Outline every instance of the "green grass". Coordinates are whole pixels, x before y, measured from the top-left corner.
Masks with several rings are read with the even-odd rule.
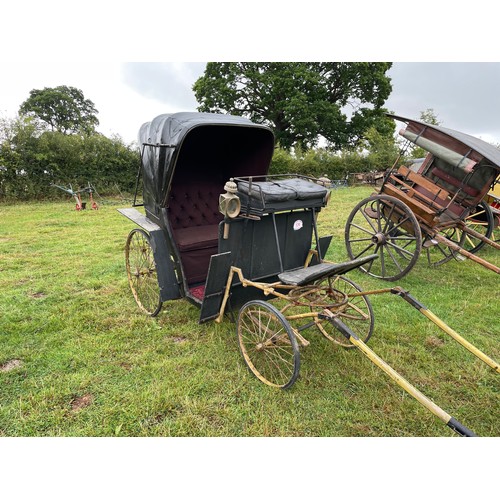
[[[124,270],[124,246],[127,234],[135,226],[116,211],[117,206],[105,205],[98,211],[75,212],[73,202],[17,204],[0,207],[0,367],[17,360],[18,367],[0,372],[0,436],[452,436],[452,431],[409,396],[357,350],[342,350],[311,330],[304,333],[312,344],[301,351],[301,374],[296,384],[286,392],[267,387],[249,373],[238,350],[234,324],[228,321],[198,325],[199,310],[184,300],[166,303],[157,318],[144,317],[133,300]],[[438,405],[481,436],[499,436],[499,376],[400,299],[388,294],[372,298],[376,321],[370,347]],[[472,262],[451,262],[436,269],[429,268],[423,256],[412,271],[398,283],[472,343],[496,360],[500,359],[498,309],[499,297],[498,276]],[[343,239],[344,222],[356,203],[371,193],[369,187],[334,190],[330,206],[319,215],[320,234],[335,235],[327,258],[337,261],[347,260]],[[386,288],[388,284],[355,271],[348,276],[365,289]],[[493,249],[484,249],[480,255],[499,266],[499,258]]]

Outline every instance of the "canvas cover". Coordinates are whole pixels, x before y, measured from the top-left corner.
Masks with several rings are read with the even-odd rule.
[[[484,158],[496,169],[500,171],[500,149],[476,137],[451,129],[439,126],[431,125],[424,122],[391,114],[386,114],[389,117],[407,124],[406,131],[433,142],[445,148],[447,148],[478,163]]]

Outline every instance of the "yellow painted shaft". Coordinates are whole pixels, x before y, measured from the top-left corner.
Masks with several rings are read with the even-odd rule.
[[[498,373],[500,373],[500,365],[481,351],[462,337],[434,314],[428,309],[423,308],[418,310],[430,320],[435,324],[442,330],[453,338],[473,354],[487,364],[492,368]]]
[[[330,311],[327,309],[322,312],[325,316],[329,317],[333,325],[355,346],[378,367],[382,370],[395,382],[429,411],[445,423],[456,432],[461,435],[471,437],[476,435],[472,431],[464,426],[423,394],[398,373],[376,354],[361,340],[340,320]]]
[[[399,374],[377,355],[362,341],[350,335],[349,341],[356,346],[377,366],[381,369],[393,380],[408,393],[437,417],[447,424],[452,417],[423,394]]]

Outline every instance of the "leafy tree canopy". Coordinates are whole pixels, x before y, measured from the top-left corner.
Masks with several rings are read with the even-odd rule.
[[[393,122],[384,118],[382,108],[392,89],[390,78],[385,74],[393,64],[384,62],[374,63],[292,62],[256,63],[240,62],[218,63],[212,62],[207,64],[205,72],[195,83],[193,87],[200,111],[229,113],[248,117],[254,121],[268,124],[273,130],[280,145],[286,149],[298,146],[303,149],[316,146],[320,137],[324,137],[329,147],[335,150],[356,145],[369,126],[376,126],[381,133],[393,133]]]
[[[433,108],[428,108],[425,110],[420,112],[420,120],[431,125],[440,126],[441,122],[438,117]],[[410,147],[410,151],[409,156],[412,158],[424,158],[428,152],[419,146],[411,144]]]
[[[428,108],[425,110],[420,112],[420,120],[431,125],[439,126],[441,123],[433,108]]]
[[[65,86],[60,86],[53,88],[35,89],[30,91],[30,97],[21,104],[19,111],[20,115],[29,115],[37,117],[48,125],[52,131],[58,131],[65,134],[80,133],[86,134],[93,133],[99,122],[96,116],[98,112],[93,102],[85,98],[83,92],[75,87]]]

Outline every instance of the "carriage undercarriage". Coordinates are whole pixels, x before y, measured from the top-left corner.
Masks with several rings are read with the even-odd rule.
[[[460,344],[498,373],[499,365],[450,328],[401,287],[365,291],[344,275],[356,267],[370,273],[378,266],[384,271],[392,265],[400,277],[407,273],[406,267],[417,259],[422,242],[421,223],[401,201],[393,197],[376,196],[358,205],[356,212],[364,223],[351,222],[350,226],[362,235],[348,240],[348,249],[352,260],[338,264],[325,260],[331,236],[318,237],[316,216],[329,201],[328,180],[296,176],[267,176],[273,141],[269,129],[240,118],[218,116],[215,128],[205,115],[181,114],[187,125],[185,131],[176,136],[142,137],[145,215],[132,208],[119,211],[139,226],[130,232],[125,247],[127,276],[134,298],[142,311],[151,316],[158,315],[164,302],[184,297],[200,309],[200,322],[212,320],[220,323],[226,315],[237,312],[236,325],[238,344],[245,363],[255,377],[268,386],[289,390],[299,378],[301,350],[311,343],[301,333],[312,328],[334,344],[344,348],[356,348],[415,399],[460,435],[470,436],[474,434],[421,393],[371,350],[366,344],[373,334],[374,314],[369,295],[391,294],[402,298]],[[221,150],[230,155],[227,161],[217,164],[218,182],[201,166],[203,146],[216,147],[221,140]],[[170,131],[170,117],[165,115],[144,130],[148,133]],[[461,233],[481,238],[473,230],[460,226]],[[352,247],[359,242],[365,247],[356,253]],[[243,168],[251,170],[251,176],[241,177]],[[439,244],[440,233],[429,233]],[[214,207],[214,192],[220,191]],[[467,252],[457,244],[456,252]],[[254,163],[248,164],[248,157],[256,158]],[[387,248],[387,254],[379,252],[379,248]]]

